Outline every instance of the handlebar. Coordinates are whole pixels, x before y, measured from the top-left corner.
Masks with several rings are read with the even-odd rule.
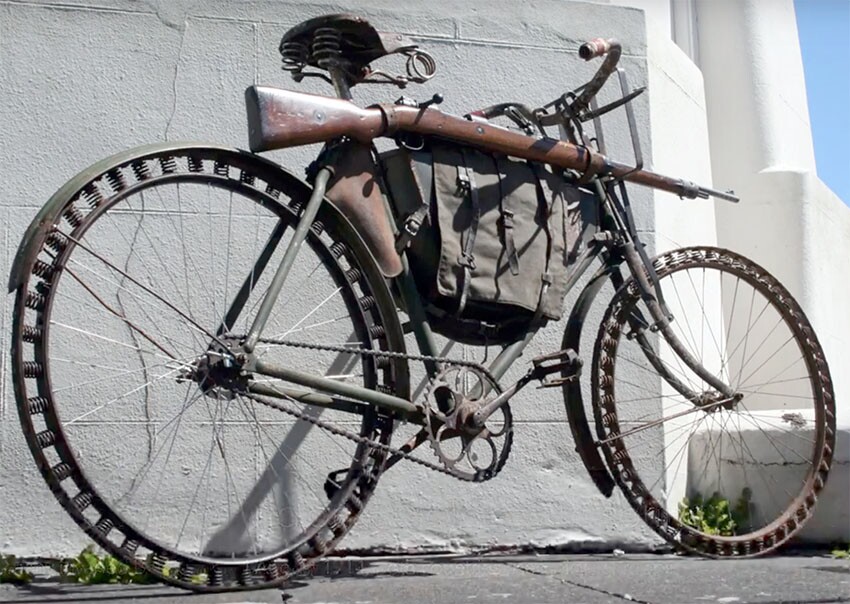
[[[579,50],[579,56],[586,61],[605,55],[605,60],[593,77],[585,86],[573,105],[573,110],[577,112],[587,109],[591,100],[599,91],[616,68],[621,54],[622,48],[620,42],[615,39],[596,38],[582,44]]]

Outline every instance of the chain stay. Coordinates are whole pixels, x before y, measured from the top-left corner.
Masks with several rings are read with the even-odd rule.
[[[354,443],[365,445],[422,466],[430,470],[452,476],[463,482],[484,482],[493,476],[489,473],[480,472],[472,476],[459,474],[441,465],[418,458],[398,448],[381,443],[313,417],[302,412],[288,407],[276,401],[253,393],[243,392],[242,395],[264,405],[309,423],[332,434],[343,437]],[[362,357],[377,357],[427,362],[431,361],[448,365],[471,367],[481,372],[494,382],[498,383],[486,367],[476,362],[424,355],[415,355],[399,352],[306,343],[270,338],[260,338],[258,342],[297,348],[328,351],[343,354],[356,354]]]

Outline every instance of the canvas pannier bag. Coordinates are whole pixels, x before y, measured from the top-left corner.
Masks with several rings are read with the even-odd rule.
[[[400,149],[383,154],[385,182],[400,232],[400,245],[408,248],[408,257],[417,287],[425,302],[432,328],[459,341],[501,343],[521,337],[530,324],[560,319],[570,267],[582,248],[586,224],[596,222],[595,198],[568,181],[564,175],[543,165],[487,153],[441,141],[430,140],[421,150]]]

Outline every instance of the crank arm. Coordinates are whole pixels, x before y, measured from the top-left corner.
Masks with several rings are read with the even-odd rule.
[[[533,367],[513,385],[474,412],[468,420],[473,428],[483,428],[487,420],[496,411],[503,406],[520,390],[533,380],[540,380],[542,388],[560,386],[567,382],[578,378],[581,374],[582,361],[573,349],[567,349],[537,357],[532,360]],[[546,377],[556,373],[560,376],[556,378],[550,378]]]
[[[428,431],[424,428],[420,430],[403,445],[398,452],[390,456],[385,465],[384,472],[392,467],[397,463],[405,458],[404,456],[410,453],[428,440]]]
[[[503,406],[508,403],[513,396],[530,382],[536,378],[536,374],[535,369],[530,369],[528,373],[517,381],[517,382],[473,413],[467,420],[473,428],[483,428],[490,416]]]

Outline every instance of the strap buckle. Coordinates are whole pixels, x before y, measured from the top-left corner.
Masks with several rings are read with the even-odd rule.
[[[465,166],[458,170],[457,182],[459,191],[464,191],[469,192],[472,186],[470,177],[468,169]]]
[[[423,204],[407,217],[402,224],[402,228],[396,238],[396,250],[399,252],[408,247],[413,238],[415,238],[422,226],[427,216],[429,208],[428,204]]]
[[[471,253],[462,252],[458,257],[457,262],[461,267],[467,268],[471,270],[476,270],[476,265],[474,255]]]
[[[406,234],[412,238],[416,236],[421,228],[422,222],[416,214],[417,213],[412,214],[404,221],[403,228]]]

